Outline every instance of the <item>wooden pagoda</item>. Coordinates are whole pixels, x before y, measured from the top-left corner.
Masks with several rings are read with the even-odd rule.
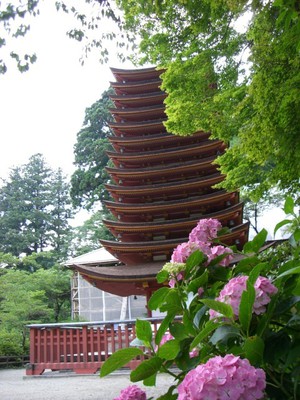
[[[166,132],[164,125],[166,119],[164,101],[166,95],[161,89],[160,71],[154,68],[135,70],[111,69],[116,80],[110,84],[116,93],[110,97],[116,106],[110,110],[114,118],[110,126],[113,133],[109,138],[113,150],[107,153],[114,166],[107,169],[112,181],[105,186],[113,199],[104,203],[114,217],[104,222],[116,240],[101,240],[101,244],[115,257],[121,262],[115,266],[77,266],[76,269],[90,282],[102,290],[123,296],[140,294],[148,296],[158,287],[155,276],[165,262],[169,261],[173,250],[177,245],[188,240],[189,233],[201,218],[218,218],[226,226],[230,228],[230,232],[221,238],[224,243],[241,248],[248,238],[248,224],[243,224],[243,205],[239,200],[238,192],[227,192],[213,187],[225,178],[218,170],[214,160],[227,149],[223,141],[210,139],[210,133],[198,132],[186,137],[177,136]]]

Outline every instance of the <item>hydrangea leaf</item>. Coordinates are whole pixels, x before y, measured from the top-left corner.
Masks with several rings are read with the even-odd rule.
[[[139,340],[143,341],[146,346],[149,346],[152,340],[152,328],[150,322],[145,320],[137,319],[136,324],[136,335]]]
[[[103,377],[124,366],[125,365],[134,358],[139,355],[140,355],[144,354],[142,350],[138,348],[124,348],[126,349],[121,349],[111,355],[104,363],[101,368],[100,373],[100,377]]]
[[[243,348],[246,357],[252,365],[259,365],[262,363],[263,359],[264,347],[264,343],[263,339],[258,336],[252,336],[247,338],[244,344]]]
[[[247,290],[245,290],[242,294],[239,309],[239,320],[244,331],[248,332],[250,324],[252,319],[253,307],[255,300],[255,290],[253,284],[251,284],[248,279],[247,286]]]
[[[203,274],[199,277],[191,281],[188,286],[187,291],[190,292],[196,293],[198,290],[198,289],[202,287],[207,283],[208,279],[208,272],[206,269]]]
[[[180,350],[180,348],[179,341],[175,339],[174,340],[170,340],[165,343],[159,348],[158,352],[158,356],[166,360],[171,360],[175,359]]]
[[[162,363],[162,359],[158,357],[152,357],[151,359],[143,361],[141,364],[139,364],[137,368],[131,372],[130,376],[130,380],[133,382],[137,382],[148,378],[155,374],[160,370]]]
[[[149,309],[152,310],[157,310],[163,303],[166,297],[170,290],[171,289],[167,287],[163,287],[161,288],[160,288],[154,292],[149,300],[148,305]]]
[[[195,337],[190,346],[190,350],[192,350],[194,348],[204,339],[212,332],[217,329],[220,325],[221,324],[213,321],[208,321],[204,328],[201,330],[199,334]]]
[[[204,304],[208,306],[210,308],[216,311],[225,317],[229,318],[233,318],[233,310],[231,306],[222,302],[216,300],[208,299],[201,299],[200,301]]]

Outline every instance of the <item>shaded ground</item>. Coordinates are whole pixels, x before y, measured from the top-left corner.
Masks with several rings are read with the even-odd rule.
[[[25,376],[25,369],[9,369],[7,370],[0,370],[0,400],[7,400],[78,400],[112,400],[117,397],[122,389],[132,384],[129,379],[129,371],[116,373],[107,377],[100,379],[98,375],[77,375],[72,373],[60,372],[45,372],[42,376],[32,377]],[[138,383],[146,392],[148,398],[152,396],[156,398],[167,391],[173,380],[169,375],[161,375],[157,378],[157,387],[145,387]]]

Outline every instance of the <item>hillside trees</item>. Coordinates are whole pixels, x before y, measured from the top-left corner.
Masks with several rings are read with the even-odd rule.
[[[29,255],[33,253],[43,252],[44,250],[55,249],[56,253],[58,257],[65,257],[67,249],[66,243],[70,228],[68,220],[72,217],[71,203],[68,195],[69,187],[67,182],[61,171],[54,171],[49,168],[41,154],[37,154],[32,156],[27,164],[12,169],[8,179],[3,182],[3,186],[0,189],[0,251],[4,253],[10,253],[17,257],[22,254]]]

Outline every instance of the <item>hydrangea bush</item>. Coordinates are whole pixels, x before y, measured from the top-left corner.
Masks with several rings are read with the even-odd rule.
[[[157,333],[153,332],[150,321],[136,320],[136,337],[129,348],[117,351],[102,366],[99,376],[105,376],[124,365],[137,356],[145,353],[146,359],[129,375],[132,382],[142,381],[145,386],[154,386],[159,372],[171,374],[174,378],[174,383],[165,394],[160,396],[158,400],[254,400],[258,399],[281,400],[295,400],[300,398],[300,317],[299,313],[300,293],[300,217],[295,213],[293,200],[288,197],[283,210],[292,217],[277,224],[275,231],[284,226],[292,227],[289,243],[289,254],[283,258],[267,257],[260,252],[267,238],[267,232],[263,230],[239,252],[233,247],[224,246],[219,239],[222,228],[219,221],[212,219],[202,219],[190,233],[188,242],[180,244],[174,251],[170,260],[157,275],[157,280],[163,286],[150,297],[148,307],[152,310],[159,310],[165,314]],[[118,400],[146,400],[146,393],[135,385],[122,391]]]

